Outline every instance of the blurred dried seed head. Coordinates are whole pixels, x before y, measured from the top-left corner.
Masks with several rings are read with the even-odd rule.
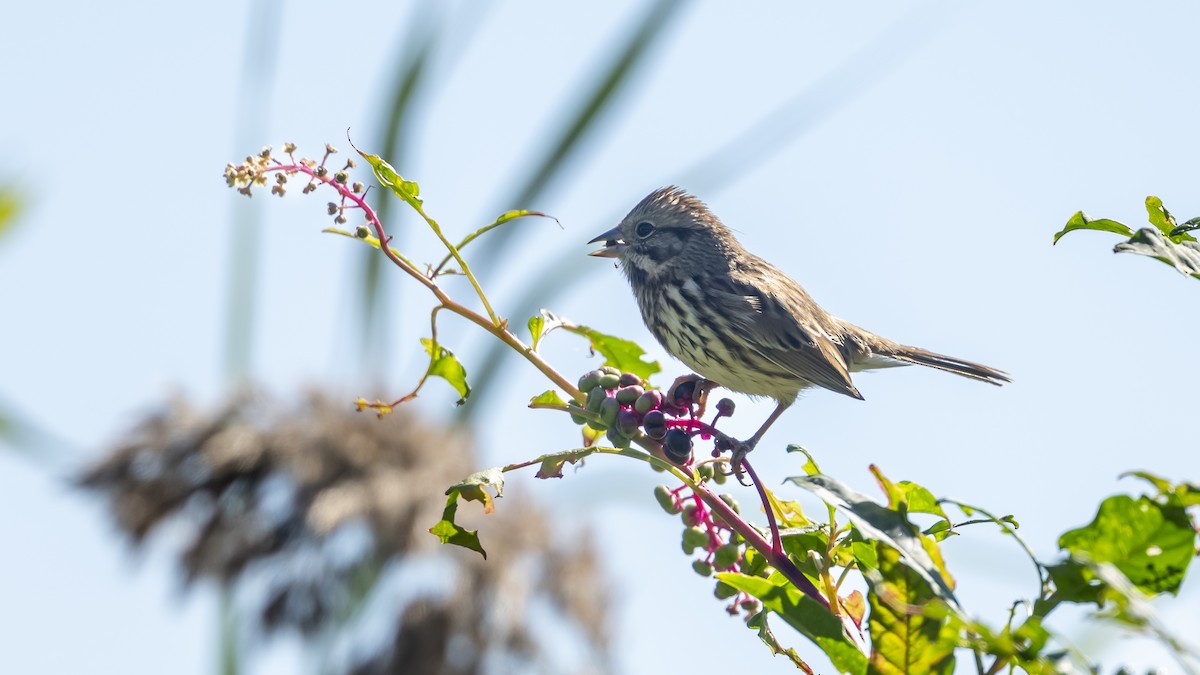
[[[140,546],[151,532],[167,526],[185,542],[179,561],[188,583],[208,578],[239,591],[249,601],[263,636],[287,627],[307,635],[337,633],[364,620],[356,614],[370,606],[395,628],[392,643],[357,650],[346,667],[355,673],[474,673],[519,668],[523,672],[598,672],[606,669],[606,590],[600,580],[595,555],[585,535],[552,533],[545,515],[532,504],[508,497],[483,523],[489,560],[467,551],[440,546],[427,529],[440,518],[445,488],[477,468],[467,435],[422,421],[403,407],[381,420],[354,412],[349,404],[314,395],[290,410],[255,393],[237,397],[215,415],[205,414],[178,400],[141,422],[101,461],[80,477],[80,484],[107,497],[118,527]],[[372,602],[372,595],[403,567],[431,559],[455,580],[450,591],[409,581],[404,600]],[[556,629],[568,625],[582,647],[566,665],[548,656],[542,626],[532,624],[526,609],[535,602],[552,607]]]

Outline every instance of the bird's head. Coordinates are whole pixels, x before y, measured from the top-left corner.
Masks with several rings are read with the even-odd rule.
[[[617,259],[631,278],[635,275],[650,279],[677,269],[691,275],[690,267],[724,266],[729,256],[736,252],[738,245],[729,231],[703,202],[677,187],[672,186],[653,191],[631,210],[617,226],[593,239],[590,243],[604,242],[605,247],[589,255]]]

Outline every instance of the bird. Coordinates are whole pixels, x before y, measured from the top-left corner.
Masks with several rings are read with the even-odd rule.
[[[1008,373],[986,365],[895,342],[835,317],[815,302],[799,283],[770,263],[745,249],[716,215],[703,202],[680,187],[668,186],[649,193],[614,227],[588,242],[605,244],[591,256],[616,259],[631,287],[645,324],[664,349],[710,383],[754,397],[772,398],[777,405],[755,434],[735,448],[731,466],[740,474],[740,463],[759,442],[773,423],[793,404],[802,390],[819,387],[860,400],[864,398],[850,377],[852,372],[912,364],[925,366],[999,386],[1012,381]]]

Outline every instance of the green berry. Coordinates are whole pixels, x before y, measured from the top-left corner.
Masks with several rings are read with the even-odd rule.
[[[712,479],[714,476],[713,468],[711,464],[706,463],[704,464],[700,464],[696,469],[698,475],[701,481],[706,481]]]
[[[728,569],[738,562],[740,558],[740,547],[735,544],[726,544],[716,549],[714,556],[713,563],[716,568],[723,571]]]
[[[599,379],[599,386],[600,386],[607,390],[611,390],[616,389],[619,385],[619,376],[609,373],[604,373]]]
[[[654,494],[655,498],[666,513],[672,515],[680,512],[680,508],[669,488],[665,485],[658,485],[654,490]]]
[[[614,396],[621,405],[628,406],[632,406],[636,401],[645,391],[642,387],[635,385],[623,386],[617,390]]]
[[[601,421],[610,428],[616,424],[618,415],[621,410],[620,404],[614,399],[610,397],[606,397],[601,403],[598,411]]]
[[[572,409],[570,415],[573,422],[578,425],[584,425],[588,420],[580,414],[584,409],[576,402],[572,400],[568,402],[568,407]]]
[[[596,388],[599,384],[600,378],[602,374],[599,370],[595,370],[585,373],[579,380],[578,387],[582,392],[587,393]]]
[[[619,377],[621,375],[621,371],[615,367],[606,365],[601,367],[600,370],[603,374],[609,374]]]
[[[712,565],[702,560],[695,560],[692,564],[693,570],[698,574],[705,577],[711,576],[713,570]]]
[[[723,501],[736,513],[740,514],[740,508],[737,502],[732,495],[725,493],[719,494],[719,498]]]
[[[585,407],[589,412],[598,413],[603,402],[608,399],[606,392],[602,388],[596,387],[589,392],[586,400]]]
[[[683,531],[683,543],[685,547],[690,546],[694,548],[707,548],[709,541],[708,533],[704,529],[694,526],[688,528]]]
[[[649,391],[645,391],[634,403],[634,409],[640,414],[645,415],[650,412],[659,408],[662,402],[662,393],[656,389]]]
[[[738,594],[737,589],[722,581],[718,581],[714,590],[714,595],[716,598],[721,600],[728,599]]]
[[[683,508],[681,514],[681,518],[685,526],[691,527],[695,527],[699,525],[701,520],[697,505],[693,502],[688,502]]]
[[[630,438],[620,433],[616,427],[610,426],[606,432],[606,437],[614,448],[628,448],[630,444]]]

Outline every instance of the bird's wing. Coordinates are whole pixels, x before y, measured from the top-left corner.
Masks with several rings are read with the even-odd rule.
[[[802,379],[827,389],[859,399],[863,398],[851,381],[847,361],[839,348],[819,326],[805,324],[796,318],[795,308],[750,284],[728,278],[724,278],[705,289],[715,308],[742,331],[742,335],[756,352],[771,362]],[[824,311],[812,301],[800,287],[792,282],[795,287],[786,289],[790,298],[812,306],[803,308],[812,316],[823,315]]]

